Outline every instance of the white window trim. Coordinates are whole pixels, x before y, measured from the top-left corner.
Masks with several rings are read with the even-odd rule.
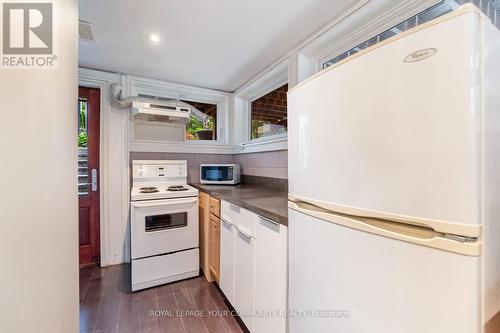
[[[129,131],[130,135],[129,140],[129,151],[175,152],[212,153],[232,153],[229,137],[230,129],[230,102],[231,94],[215,90],[191,86],[130,75],[122,75],[122,86],[125,87],[124,92],[124,96],[136,96],[142,94],[166,98],[180,99],[212,104],[217,104],[217,140],[212,141],[206,140],[190,140],[177,142],[134,140],[132,128]]]
[[[233,153],[245,153],[263,151],[278,150],[287,149],[287,133],[279,134],[256,139],[251,139],[251,103],[255,100],[284,85],[289,83],[289,69],[290,63],[288,57],[277,64],[265,70],[255,78],[247,83],[234,94],[235,98],[241,103],[235,103],[234,113],[240,113],[241,117],[235,117],[235,121],[242,120],[245,126],[244,133],[234,141]]]

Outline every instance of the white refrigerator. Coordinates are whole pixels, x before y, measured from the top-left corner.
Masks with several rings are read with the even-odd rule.
[[[473,5],[464,5],[452,13],[417,27],[365,50],[325,70],[289,91],[289,332],[388,333],[463,333],[500,332],[500,165],[500,32]]]

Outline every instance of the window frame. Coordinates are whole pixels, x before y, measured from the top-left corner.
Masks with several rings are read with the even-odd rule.
[[[159,152],[168,151],[181,151],[200,152],[211,151],[224,152],[229,149],[229,120],[230,94],[225,92],[209,89],[196,87],[174,83],[128,75],[122,76],[122,84],[125,96],[137,96],[141,94],[166,98],[176,99],[217,105],[216,120],[216,140],[192,140],[172,141],[136,140],[134,136],[134,126],[131,118],[129,129],[129,147],[131,151],[155,151]]]
[[[251,103],[261,97],[286,84],[290,87],[289,76],[289,57],[274,66],[265,70],[257,77],[234,93],[235,99],[234,108],[235,116],[233,120],[235,123],[235,128],[237,128],[237,122],[242,120],[244,128],[244,132],[239,138],[235,138],[234,145],[234,153],[240,153],[287,149],[287,143],[288,133],[284,133],[253,139],[251,137]],[[241,118],[236,117],[237,114],[243,114]]]

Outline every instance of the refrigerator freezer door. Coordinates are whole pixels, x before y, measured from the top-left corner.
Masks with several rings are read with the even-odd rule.
[[[479,14],[471,12],[458,16],[383,45],[323,73],[289,92],[289,179],[290,193],[298,197],[398,215],[418,217],[465,224],[479,224],[480,160],[480,85]],[[417,51],[432,48],[437,51],[431,56],[418,62],[405,62],[405,57]]]
[[[289,209],[289,309],[291,313],[289,324],[289,333],[315,332],[384,333],[441,333],[445,332],[462,333],[480,333],[480,258],[460,255],[383,237],[330,223]]]

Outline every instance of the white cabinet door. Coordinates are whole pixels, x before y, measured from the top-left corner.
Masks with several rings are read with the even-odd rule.
[[[258,242],[256,248],[255,289],[255,310],[258,314],[254,320],[254,333],[286,333],[286,319],[285,315],[287,307],[287,227],[265,219],[259,218],[256,231],[256,235]]]
[[[234,303],[232,302],[234,308],[238,311],[241,318],[251,333],[253,331],[253,318],[252,313],[254,309],[255,267],[255,259],[256,239],[244,231],[237,229],[235,239],[235,272],[234,295]]]
[[[231,224],[221,219],[220,251],[220,287],[223,292],[230,303],[234,305],[234,286],[235,252],[235,236],[236,228]]]

